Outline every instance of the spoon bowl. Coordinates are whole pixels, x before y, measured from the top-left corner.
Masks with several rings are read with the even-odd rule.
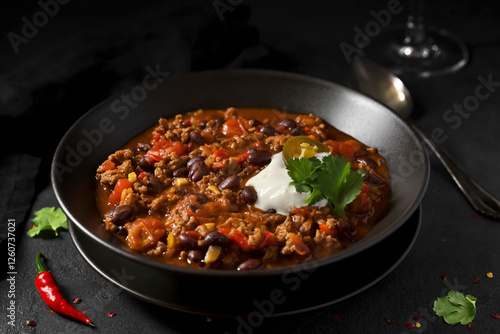
[[[351,70],[348,77],[350,87],[355,89],[371,97],[392,109],[405,118],[410,117],[414,107],[413,99],[410,93],[402,81],[396,76],[391,73],[382,66],[366,58],[358,58],[353,59]]]

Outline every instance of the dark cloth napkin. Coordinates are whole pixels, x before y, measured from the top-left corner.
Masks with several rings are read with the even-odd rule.
[[[35,194],[35,177],[37,176],[41,160],[40,158],[35,157],[23,154],[15,154],[6,157],[0,166],[0,180],[2,180],[2,186],[0,189],[0,208],[1,226],[5,226],[0,231],[0,247],[4,256],[8,253],[9,248],[18,246],[18,241],[22,236],[20,231],[22,231]],[[6,272],[2,270],[0,279],[4,279],[5,273],[10,271],[8,267]],[[7,265],[8,261],[3,261],[4,265]]]

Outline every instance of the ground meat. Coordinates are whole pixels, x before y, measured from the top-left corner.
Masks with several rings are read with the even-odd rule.
[[[134,170],[132,166],[131,160],[125,160],[118,166],[114,169],[105,171],[100,173],[99,171],[97,174],[97,178],[102,184],[115,185],[118,180],[121,179],[127,178],[129,173],[133,172]]]

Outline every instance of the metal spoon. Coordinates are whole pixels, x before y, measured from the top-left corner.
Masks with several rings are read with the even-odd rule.
[[[348,77],[348,86],[361,92],[362,93],[375,99],[389,107],[399,114],[404,118],[409,118],[413,109],[413,100],[408,90],[400,79],[387,69],[376,63],[365,58],[360,57],[353,60]],[[500,200],[495,197],[484,189],[468,176],[466,172],[454,162],[452,158],[441,148],[435,143],[433,139],[415,124],[407,119],[406,121],[410,124],[417,133],[436,155],[443,164],[459,187],[474,209],[481,214],[489,218],[496,220],[500,220]]]

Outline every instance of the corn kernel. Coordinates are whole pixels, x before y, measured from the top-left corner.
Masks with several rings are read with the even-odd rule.
[[[176,178],[174,182],[174,185],[179,186],[180,186],[184,185],[189,184],[189,180],[186,178]]]
[[[209,186],[208,189],[209,190],[213,193],[216,194],[221,194],[220,190],[215,186],[211,185],[213,186]]]
[[[493,273],[491,272],[489,272],[485,275],[489,278],[493,278]]]
[[[174,236],[172,233],[169,233],[167,239],[167,247],[169,248],[173,248],[174,246],[174,241],[175,243]]]
[[[135,172],[132,172],[128,174],[128,181],[132,182],[132,183],[136,181],[137,180],[137,176]]]
[[[420,328],[421,326],[422,325],[418,322],[415,323],[417,324],[415,324],[417,328]]]
[[[215,229],[215,223],[207,223],[203,225],[207,226],[206,227],[208,231],[214,231]]]

